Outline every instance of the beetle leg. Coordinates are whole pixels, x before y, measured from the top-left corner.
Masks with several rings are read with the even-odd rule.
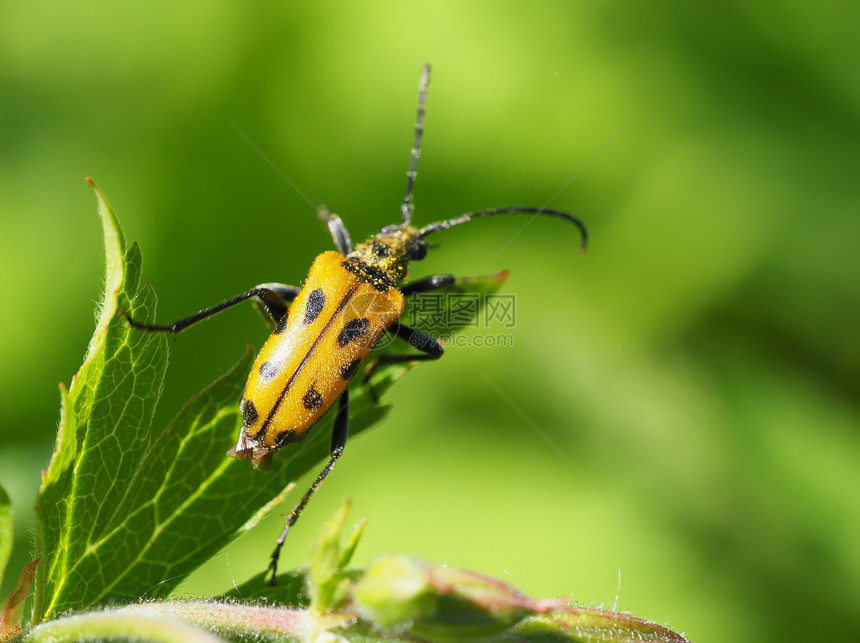
[[[450,286],[454,284],[456,280],[455,275],[447,274],[429,276],[404,285],[400,289],[402,293],[406,296],[435,290]]]
[[[373,373],[380,367],[386,364],[399,363],[411,361],[421,361],[434,360],[440,358],[444,351],[440,343],[424,332],[405,325],[400,322],[386,330],[422,351],[422,354],[398,355],[384,355],[380,357],[365,370],[364,383],[368,382]],[[433,291],[453,285],[457,279],[451,274],[441,274],[426,277],[404,285],[400,289],[403,295],[408,296]],[[378,402],[378,396],[372,386],[371,394],[375,402]]]
[[[179,320],[168,325],[143,324],[135,321],[126,312],[125,317],[131,326],[142,330],[178,333],[192,325],[248,299],[254,298],[258,302],[257,306],[278,323],[285,314],[289,304],[298,294],[300,290],[296,287],[280,284],[268,283],[257,286],[246,292],[185,318]]]
[[[367,384],[374,372],[384,365],[399,363],[419,361],[427,361],[439,359],[444,354],[444,348],[437,340],[424,331],[407,326],[398,322],[386,329],[386,331],[407,342],[413,347],[423,352],[415,354],[383,354],[372,364],[367,367],[364,374],[363,383]],[[374,401],[378,402],[378,397],[372,386],[370,388]]]
[[[435,339],[424,331],[406,325],[398,322],[385,329],[399,338],[404,340],[411,346],[421,351],[421,354],[403,355],[381,355],[378,362],[394,363],[413,360],[432,360],[440,358],[444,351],[442,345]]]
[[[263,290],[263,294],[254,296],[254,303],[268,323],[275,329],[287,313],[290,302],[293,301],[300,291],[298,287],[277,283],[265,283],[257,285],[255,289]]]
[[[343,452],[348,437],[349,417],[349,405],[348,388],[340,396],[338,409],[334,422],[330,452],[330,459],[303,497],[287,517],[285,526],[276,542],[276,546],[271,555],[271,561],[268,568],[271,572],[270,585],[275,586],[277,582],[277,566],[281,550],[289,531],[296,522],[304,509],[330,472]]]

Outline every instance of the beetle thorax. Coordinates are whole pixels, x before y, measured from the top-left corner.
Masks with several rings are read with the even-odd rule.
[[[383,291],[396,286],[406,275],[409,261],[422,258],[426,252],[426,247],[417,230],[410,226],[386,226],[376,235],[356,247],[354,251],[347,256],[345,267],[372,284],[379,290]]]

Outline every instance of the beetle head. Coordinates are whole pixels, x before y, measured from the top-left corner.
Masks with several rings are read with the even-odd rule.
[[[405,277],[409,262],[422,259],[426,256],[427,246],[416,228],[406,225],[390,225],[382,228],[379,233],[359,245],[347,257],[348,261],[359,266],[369,274],[381,279],[391,286],[395,285]]]

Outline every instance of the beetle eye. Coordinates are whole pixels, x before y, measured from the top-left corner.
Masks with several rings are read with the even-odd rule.
[[[409,252],[409,260],[420,260],[426,257],[427,251],[427,245],[423,240],[419,240],[410,247]]]

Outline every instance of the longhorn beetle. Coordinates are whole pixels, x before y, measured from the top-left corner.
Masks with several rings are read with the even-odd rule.
[[[349,411],[348,384],[385,332],[408,342],[420,352],[413,354],[383,354],[369,370],[391,363],[433,360],[442,357],[444,347],[429,334],[397,322],[404,309],[404,298],[449,286],[456,282],[452,274],[433,275],[399,286],[406,275],[409,262],[424,259],[428,248],[427,236],[477,218],[506,214],[548,215],[572,223],[580,230],[582,251],[588,242],[585,225],[571,214],[547,208],[513,206],[472,212],[417,228],[412,226],[414,184],[421,143],[430,66],[424,64],[420,78],[417,117],[406,194],[401,205],[402,223],[386,226],[368,240],[354,247],[346,228],[339,217],[320,207],[320,216],[327,225],[338,251],[325,251],[314,260],[303,288],[268,282],[169,325],[140,324],[127,317],[133,328],[176,333],[250,298],[269,317],[273,330],[252,367],[241,403],[242,428],[236,445],[227,452],[230,457],[249,460],[256,468],[266,468],[274,452],[305,437],[322,416],[338,401],[328,462],[289,515],[270,559],[271,585],[275,584],[279,556],[287,534],[342,454],[348,435]]]

